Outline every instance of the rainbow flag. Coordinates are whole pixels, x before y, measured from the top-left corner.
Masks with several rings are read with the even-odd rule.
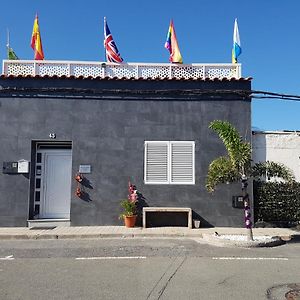
[[[173,20],[171,20],[169,27],[169,29],[167,35],[167,39],[165,43],[165,48],[169,50],[170,54],[170,56],[169,61],[173,63],[183,63],[182,57],[180,52],[176,36]]]
[[[238,57],[242,52],[240,40],[238,26],[237,19],[235,19],[234,27],[233,40],[232,58],[232,63],[237,63],[238,61],[237,59]]]
[[[41,39],[39,27],[38,20],[38,16],[37,13],[34,22],[31,41],[31,46],[34,51],[34,60],[44,60],[44,56]]]

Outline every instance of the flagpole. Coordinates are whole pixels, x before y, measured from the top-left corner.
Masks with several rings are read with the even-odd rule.
[[[7,27],[7,45],[9,48],[10,41],[9,30]]]
[[[7,27],[7,46],[6,44],[7,48],[7,59],[9,59],[9,54],[10,40],[9,30]]]
[[[105,46],[103,41],[103,50],[104,52],[103,51],[104,57],[103,63],[104,62],[105,64],[106,60],[106,51]],[[104,38],[103,40],[104,42],[105,40],[105,28],[106,22],[106,18],[104,15],[104,21],[103,25],[104,23],[103,32],[104,36],[103,34]]]

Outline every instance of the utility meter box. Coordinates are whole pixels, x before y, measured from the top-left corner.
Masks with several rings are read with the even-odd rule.
[[[3,162],[3,173],[6,174],[17,174],[18,172],[18,162]]]
[[[14,174],[29,173],[29,161],[23,159],[15,162],[3,162],[3,173],[6,174]]]
[[[243,196],[232,196],[232,207],[235,208],[244,208],[244,203]]]
[[[29,161],[22,159],[23,160],[19,160],[18,163],[18,173],[29,173]]]

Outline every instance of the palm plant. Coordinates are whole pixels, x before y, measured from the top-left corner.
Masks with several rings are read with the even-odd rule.
[[[250,143],[243,141],[239,133],[236,128],[226,121],[216,120],[210,123],[209,128],[213,130],[217,133],[224,144],[228,155],[217,158],[210,163],[206,183],[207,192],[213,192],[216,186],[221,183],[240,182],[242,183],[242,192],[244,203],[244,207],[245,225],[248,230],[248,240],[253,240],[250,206],[250,200],[247,191],[248,177],[253,176],[265,176],[270,177],[277,176],[289,181],[293,179],[293,175],[284,165],[272,162],[259,163],[251,167],[251,147]]]
[[[260,162],[255,164],[252,168],[252,175],[255,179],[260,180],[261,178],[264,180],[272,178],[279,178],[285,181],[289,182],[295,180],[295,178],[291,171],[284,164],[280,163],[276,163],[272,161],[268,161],[264,162]]]
[[[220,138],[223,142],[226,148],[227,152],[227,156],[222,156],[212,161],[209,166],[208,174],[206,182],[206,187],[209,192],[213,192],[216,186],[221,183],[225,183],[239,181],[243,175],[247,175],[250,173],[251,163],[251,148],[250,143],[242,141],[242,140],[238,132],[229,122],[225,121],[216,120],[210,123],[209,128],[214,130],[218,134]]]

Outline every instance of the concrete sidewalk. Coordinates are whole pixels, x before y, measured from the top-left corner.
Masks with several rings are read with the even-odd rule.
[[[243,228],[238,228],[220,227],[210,228],[190,229],[183,227],[168,227],[146,228],[146,229],[138,227],[132,228],[127,228],[123,226],[85,226],[81,227],[56,227],[52,229],[30,229],[27,227],[4,227],[0,228],[0,240],[9,239],[71,239],[94,238],[108,238],[121,237],[125,238],[140,237],[144,238],[149,237],[180,238],[184,237],[189,238],[202,238],[204,235],[217,233],[221,235],[226,234],[235,235],[246,234],[247,230]],[[254,228],[253,231],[254,236],[259,236],[263,235],[272,236],[279,236],[286,240],[290,239],[294,236],[299,236],[300,232],[285,228]]]

